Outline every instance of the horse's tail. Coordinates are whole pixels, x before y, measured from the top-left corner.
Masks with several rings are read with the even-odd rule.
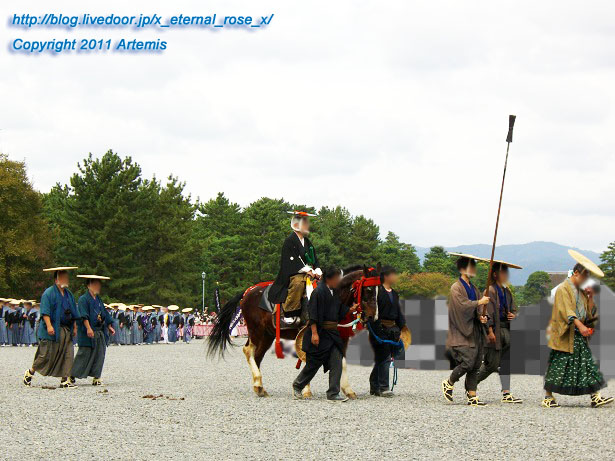
[[[228,346],[232,344],[230,333],[231,322],[233,321],[238,306],[243,296],[243,292],[235,296],[226,303],[219,312],[213,328],[211,334],[208,339],[208,347],[207,354],[210,358],[217,353],[221,356],[223,356]]]

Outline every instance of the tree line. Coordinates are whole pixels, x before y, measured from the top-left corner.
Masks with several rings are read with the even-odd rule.
[[[319,214],[312,222],[311,238],[317,250],[321,265],[389,264],[401,272],[399,291],[403,297],[446,295],[457,274],[454,263],[442,246],[432,247],[421,264],[414,245],[402,242],[392,231],[381,239],[379,226],[371,219],[362,215],[354,216],[343,206],[318,208],[305,204],[294,204],[281,199],[263,197],[243,208],[221,193],[205,202],[186,194],[185,184],[172,175],[164,179],[144,178],[140,166],[129,157],[122,157],[110,150],[98,158],[89,155],[81,162],[67,184],[57,183],[47,194],[35,191],[27,176],[26,165],[0,154],[0,214],[2,221],[0,240],[0,295],[8,297],[38,298],[50,281],[41,268],[56,265],[77,265],[81,273],[94,273],[111,276],[103,293],[106,300],[130,303],[169,304],[198,307],[201,303],[202,275],[205,271],[206,306],[213,306],[213,289],[218,286],[223,302],[252,284],[274,278],[278,270],[281,244],[290,231],[287,211],[299,209]],[[528,304],[550,290],[547,273],[533,273],[524,287],[516,287],[517,297]],[[611,285],[615,280],[615,242],[603,255],[603,268]],[[481,263],[476,281],[481,290],[486,280],[487,267]]]

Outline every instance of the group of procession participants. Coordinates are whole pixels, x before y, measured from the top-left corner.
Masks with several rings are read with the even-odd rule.
[[[456,258],[459,277],[451,287],[448,299],[448,330],[445,353],[451,364],[451,375],[440,384],[445,401],[452,402],[455,385],[465,375],[465,397],[467,405],[481,407],[487,404],[477,396],[478,385],[494,372],[498,372],[501,383],[501,403],[522,404],[522,399],[511,393],[510,371],[511,325],[517,314],[517,308],[509,285],[509,269],[522,267],[508,262],[481,258],[468,254],[448,253]],[[343,273],[337,268],[319,269],[315,249],[308,237],[310,230],[309,213],[292,211],[291,227],[293,231],[285,241],[282,250],[280,272],[269,294],[270,302],[290,304],[284,311],[297,309],[306,276],[320,280],[307,305],[308,328],[301,346],[306,355],[306,364],[293,384],[293,397],[304,400],[302,392],[321,366],[330,373],[327,398],[336,401],[349,400],[340,395],[340,381],[342,373],[342,342],[337,328],[349,311],[357,310],[358,305],[344,306],[340,301],[338,289]],[[593,289],[604,275],[600,268],[588,258],[573,250],[568,252],[576,262],[567,279],[556,288],[551,320],[548,329],[548,345],[551,351],[544,381],[545,396],[541,403],[546,409],[559,407],[552,393],[571,395],[590,395],[590,406],[596,408],[613,402],[613,398],[602,397],[599,391],[607,385],[589,349],[589,341],[598,318]],[[368,326],[370,343],[374,351],[374,365],[370,378],[370,395],[392,398],[393,393],[389,386],[389,364],[404,347],[400,339],[406,323],[395,288],[397,276],[394,267],[386,266],[381,269],[374,316],[363,320]],[[477,273],[477,261],[489,262],[490,266],[488,289],[482,294],[472,282]]]
[[[200,313],[192,314],[193,308],[182,309],[181,314],[176,306],[165,306],[126,305],[122,303],[103,304],[113,320],[114,334],[107,334],[107,345],[135,345],[159,343],[173,344],[178,341],[189,343],[192,338],[192,330],[195,324],[202,324]],[[33,300],[0,298],[0,347],[14,346],[31,347],[38,344],[38,329],[41,318],[40,311],[40,304]],[[77,341],[78,337],[74,336],[73,342]],[[211,321],[208,315],[206,321]]]
[[[32,365],[24,374],[23,383],[30,387],[35,373],[61,378],[60,388],[75,388],[76,379],[92,378],[92,385],[99,386],[103,384],[101,378],[107,347],[112,344],[118,345],[135,345],[159,343],[172,344],[182,340],[188,344],[192,338],[192,330],[198,317],[192,313],[192,308],[179,309],[177,305],[163,306],[125,305],[121,303],[104,304],[100,297],[103,281],[110,277],[95,275],[77,275],[85,281],[86,291],[77,302],[69,288],[69,271],[77,269],[74,265],[44,269],[54,274],[54,284],[45,290],[39,303],[28,300],[3,300],[0,339],[6,339],[7,345],[21,345],[13,340],[23,331],[23,335],[31,338],[27,345],[39,344]],[[74,343],[78,344],[78,352],[74,356]]]
[[[147,343],[176,341],[178,329],[184,328],[184,340],[189,340],[194,318],[190,309],[184,309],[183,316],[177,312],[177,306],[138,306],[131,311],[118,304],[106,307],[99,297],[104,277],[96,275],[77,275],[85,280],[87,290],[76,303],[69,289],[69,271],[76,267],[56,267],[46,270],[54,273],[54,284],[43,292],[40,304],[40,320],[36,331],[39,342],[33,365],[24,372],[23,383],[30,387],[35,373],[61,378],[60,388],[74,388],[76,378],[93,377],[93,385],[100,385],[107,344]],[[451,375],[441,383],[441,390],[446,401],[453,402],[455,385],[465,375],[465,399],[468,406],[481,407],[487,404],[477,396],[478,385],[494,372],[498,372],[501,383],[501,403],[520,404],[522,399],[512,394],[510,375],[511,324],[517,316],[517,306],[509,287],[509,269],[521,267],[504,261],[492,261],[466,254],[449,253],[455,256],[459,277],[451,287],[448,302],[448,329],[446,354],[451,364]],[[268,294],[269,301],[282,307],[285,317],[295,316],[307,328],[301,344],[306,363],[292,385],[294,399],[306,399],[302,392],[321,367],[329,374],[328,400],[339,402],[348,401],[340,392],[343,363],[343,345],[338,327],[346,315],[361,310],[357,302],[346,306],[340,299],[339,288],[344,274],[338,267],[320,268],[314,247],[308,237],[310,229],[309,213],[292,211],[291,232],[282,246],[279,273]],[[602,397],[599,391],[607,385],[592,356],[589,343],[598,316],[592,285],[604,274],[592,261],[571,249],[570,254],[576,262],[568,278],[556,288],[551,319],[548,329],[549,362],[544,381],[545,396],[541,405],[546,408],[560,407],[552,394],[589,395],[591,407],[599,407],[613,402],[613,398]],[[400,339],[406,323],[395,287],[398,278],[395,268],[385,265],[379,272],[380,282],[376,290],[376,315],[361,320],[368,326],[370,344],[374,351],[374,366],[369,378],[370,394],[376,397],[394,397],[389,385],[390,362],[404,349]],[[482,294],[472,282],[479,260],[492,263],[488,289]],[[318,280],[317,286],[305,303],[308,279]],[[73,359],[73,335],[80,348]]]

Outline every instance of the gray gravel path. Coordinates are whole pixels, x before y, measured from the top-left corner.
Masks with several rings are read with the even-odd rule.
[[[21,384],[22,372],[31,364],[35,348],[0,348],[0,459],[212,459],[421,459],[543,459],[597,459],[615,459],[613,419],[615,415],[615,406],[598,409],[588,408],[588,397],[560,397],[565,408],[548,410],[540,407],[542,378],[533,376],[513,376],[513,387],[516,394],[526,399],[525,404],[512,406],[499,403],[498,380],[494,375],[485,384],[479,394],[491,404],[484,408],[469,408],[464,405],[459,391],[454,404],[444,403],[438,387],[447,372],[400,370],[395,399],[379,399],[368,396],[369,367],[349,366],[350,380],[360,399],[343,404],[333,404],[325,401],[326,376],[319,372],[313,384],[316,399],[309,401],[292,401],[289,387],[297,372],[292,359],[278,360],[268,353],[263,364],[264,384],[271,397],[260,399],[251,392],[249,369],[239,348],[224,361],[207,361],[204,356],[204,341],[196,341],[191,344],[110,347],[103,377],[106,386],[98,389],[83,379],[75,390],[46,389],[42,386],[56,386],[59,380],[36,376],[30,390]],[[148,394],[165,396],[155,400],[142,398]]]

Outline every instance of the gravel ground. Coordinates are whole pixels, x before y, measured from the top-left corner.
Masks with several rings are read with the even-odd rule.
[[[310,401],[293,401],[290,395],[290,385],[296,374],[293,359],[278,360],[268,353],[263,364],[264,384],[271,397],[258,399],[251,391],[249,369],[239,348],[223,361],[209,361],[204,357],[204,341],[195,341],[191,344],[110,347],[103,377],[104,387],[92,387],[89,380],[78,381],[79,387],[72,390],[46,389],[59,383],[57,379],[35,376],[32,389],[21,385],[22,372],[32,363],[35,348],[0,348],[0,436],[3,441],[0,459],[189,459],[298,459],[442,459],[446,456],[456,459],[558,459],[594,459],[598,452],[602,459],[615,459],[613,421],[615,406],[591,410],[588,397],[560,397],[563,408],[551,410],[540,408],[542,378],[534,376],[513,376],[513,390],[526,401],[521,405],[507,405],[499,403],[498,378],[492,375],[482,387],[480,394],[490,405],[484,408],[466,408],[459,390],[454,405],[444,402],[439,388],[446,371],[400,370],[395,399],[380,399],[368,396],[369,367],[349,366],[350,381],[360,398],[343,404],[325,401],[326,376],[319,372],[313,384],[315,399]],[[147,394],[162,397],[155,400],[143,398]]]

